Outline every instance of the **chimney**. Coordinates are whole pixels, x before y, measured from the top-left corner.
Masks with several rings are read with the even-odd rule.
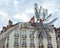
[[[28,23],[29,23],[33,24],[35,21],[35,20],[34,16],[33,16]]]
[[[13,24],[11,20],[9,20],[9,26],[12,26]]]
[[[53,27],[54,27],[54,25],[50,25]]]
[[[3,26],[2,32],[3,30],[3,32],[6,31],[6,27]]]
[[[40,18],[40,23],[43,24],[42,18],[41,20]]]
[[[7,31],[10,27],[8,24],[6,29]]]

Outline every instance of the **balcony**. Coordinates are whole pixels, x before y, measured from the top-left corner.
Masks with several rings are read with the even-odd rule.
[[[19,37],[19,34],[14,34],[14,37]]]
[[[26,43],[22,43],[22,47],[27,47],[27,44]]]
[[[44,46],[39,46],[39,48],[44,48]]]
[[[27,38],[27,35],[22,35],[22,38]]]
[[[43,39],[43,37],[39,34],[38,38],[41,39]]]
[[[17,47],[19,46],[19,43],[14,43],[14,46]]]
[[[53,48],[52,45],[53,44],[48,44],[48,48]]]
[[[30,44],[30,47],[35,47],[35,44]]]
[[[33,38],[34,38],[34,35],[31,35],[28,37]]]
[[[39,48],[44,48],[44,47],[42,39],[39,43]]]

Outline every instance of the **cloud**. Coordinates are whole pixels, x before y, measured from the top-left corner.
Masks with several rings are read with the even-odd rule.
[[[34,14],[34,9],[32,8],[27,8],[25,11],[20,14],[18,12],[14,17],[14,18],[19,20],[23,20],[23,22],[25,22],[29,21],[32,16],[29,15]]]
[[[28,8],[24,11],[28,14],[33,13],[34,15],[34,8],[30,7],[32,8]]]
[[[16,14],[14,17],[15,19],[22,20],[25,22],[28,20],[27,14],[23,13],[21,14]]]
[[[2,27],[7,25],[8,23],[8,21],[10,18],[6,12],[4,12],[0,11],[0,30],[2,30]]]
[[[45,8],[47,8],[49,13],[51,13],[55,12],[55,10],[56,2],[52,2],[46,1],[43,3],[42,2],[42,6]]]
[[[13,3],[14,3],[14,6],[17,11],[19,6],[19,5],[18,1],[15,0]]]
[[[0,2],[6,3],[10,0],[0,0]]]
[[[32,6],[27,6],[27,8],[24,9],[24,11],[22,13],[19,14],[19,13],[14,16],[15,19],[23,20],[24,21],[24,20],[26,21],[29,20],[33,16],[30,16],[31,14],[34,15],[34,6],[32,7]],[[49,14],[51,13],[54,14],[55,12],[58,12],[58,10],[55,8],[57,6],[56,1],[53,2],[45,1],[44,3],[41,4],[43,8],[45,8],[45,9],[47,8],[48,9],[48,12]],[[39,4],[40,5],[40,3]],[[23,17],[25,17],[23,18]],[[50,20],[52,20],[50,19]],[[30,3],[31,4],[31,3]],[[34,4],[33,4],[34,5]],[[28,16],[29,16],[29,17]]]
[[[30,19],[34,14],[34,4],[36,1],[39,6],[42,5],[42,7],[47,8],[50,15],[51,12],[53,16],[53,18],[56,17],[60,17],[60,8],[59,7],[60,1],[54,0],[47,0],[49,1],[45,0],[29,0],[31,1],[27,0],[0,0],[0,20],[1,24],[3,24],[3,23],[7,24],[5,22],[6,22],[10,19],[12,19],[14,22],[16,19],[16,23],[19,19],[19,21],[22,20],[24,22],[26,22],[30,20]],[[58,2],[59,2],[59,3],[58,4]],[[4,11],[4,12],[3,13],[3,11]],[[56,14],[56,12],[57,12],[57,13]],[[57,23],[56,22],[56,24],[57,24]],[[0,26],[3,26],[1,25]]]
[[[24,3],[25,2],[25,0],[15,0],[13,1],[13,5],[17,13],[21,11],[22,12],[21,10],[23,10],[25,7],[24,7],[26,5]],[[24,4],[24,5],[23,4]]]
[[[4,12],[2,12],[0,11],[1,22],[3,22],[8,19],[8,14]]]

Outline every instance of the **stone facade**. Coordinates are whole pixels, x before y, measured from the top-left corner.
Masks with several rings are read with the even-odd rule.
[[[37,36],[37,30],[36,33],[34,35],[30,36],[31,33],[34,31],[35,28],[30,25],[29,23],[17,23],[17,24],[13,25],[8,29],[9,30],[10,28],[13,28],[13,26],[15,26],[18,25],[18,27],[13,30],[13,31],[11,31],[11,34],[6,38],[5,42],[3,42],[3,45],[1,46],[1,48],[57,48],[57,44],[58,44],[58,48],[60,48],[59,44],[60,45],[58,39],[56,40],[56,38],[57,36],[56,36],[57,32],[55,31],[56,29],[55,30],[53,29],[53,33],[51,33],[51,35],[48,40],[46,38],[37,38],[36,36]],[[0,34],[0,39],[3,38],[4,34],[6,34],[6,31]],[[40,41],[39,39],[41,39]],[[5,30],[5,28],[4,29]],[[10,24],[11,25],[11,24]],[[58,42],[58,43],[57,42]]]

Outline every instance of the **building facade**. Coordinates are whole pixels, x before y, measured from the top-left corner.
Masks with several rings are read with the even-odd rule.
[[[16,28],[13,31],[11,31],[12,33],[6,38],[5,42],[4,41],[2,46],[0,48],[57,48],[57,40],[56,40],[56,33],[55,30],[53,29],[53,33],[50,33],[51,34],[51,36],[50,35],[48,39],[45,38],[40,38],[40,37],[37,38],[37,30],[36,33],[34,35],[29,35],[32,34],[35,28],[33,27],[29,23],[21,23],[20,22],[14,25],[6,30],[6,28],[3,28],[3,31],[0,33],[0,39],[3,38],[4,35],[6,34],[6,32],[8,30],[14,27],[15,26],[18,25],[18,27]],[[9,25],[11,25],[11,22],[9,22]],[[5,31],[6,30],[6,31]],[[59,47],[58,48],[59,48]]]
[[[57,43],[57,48],[60,48],[60,27],[55,29],[56,33],[56,37]]]

